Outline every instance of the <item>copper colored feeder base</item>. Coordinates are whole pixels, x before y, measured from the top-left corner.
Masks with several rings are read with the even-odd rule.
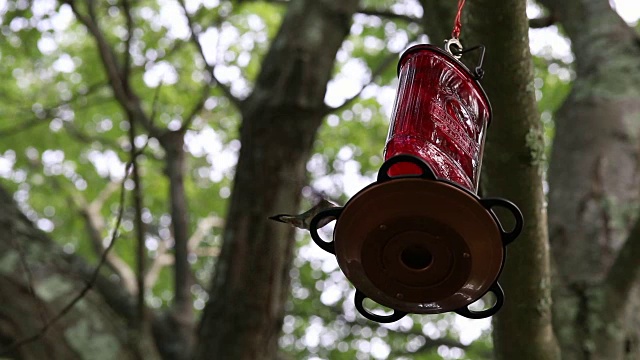
[[[311,224],[312,237],[322,248],[336,255],[340,268],[357,289],[356,306],[365,317],[378,322],[396,321],[407,313],[436,314],[452,311],[471,318],[481,318],[493,315],[502,305],[503,295],[497,281],[505,259],[505,245],[517,237],[522,227],[522,217],[516,206],[503,199],[483,199],[453,183],[435,177],[427,164],[418,158],[407,155],[400,155],[386,161],[379,173],[378,180],[358,193],[342,208],[326,210],[315,217]],[[424,173],[418,177],[414,176],[390,178],[387,173],[389,168],[398,162],[410,162],[420,166]],[[317,222],[326,217],[337,217],[333,242],[323,242],[317,234]],[[510,211],[516,220],[516,227],[510,232],[505,232],[490,208],[503,207]],[[491,308],[478,312],[469,310],[467,307],[488,292],[494,292],[497,301]],[[366,297],[394,310],[394,314],[385,316],[374,314],[364,308],[363,302]]]

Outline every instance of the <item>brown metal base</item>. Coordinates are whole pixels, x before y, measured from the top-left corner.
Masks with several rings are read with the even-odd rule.
[[[490,214],[478,201],[456,187],[442,182],[417,179],[398,179],[369,187],[354,197],[344,209],[334,230],[335,250],[339,265],[353,285],[373,300],[383,305],[406,312],[430,314],[452,311],[465,306],[481,297],[496,280],[502,266],[504,254],[500,231]]]
[[[497,282],[505,257],[505,245],[517,236],[522,226],[521,216],[515,205],[503,199],[483,199],[455,184],[434,177],[428,166],[419,159],[402,155],[387,161],[381,170],[378,180],[355,195],[343,208],[330,210],[319,214],[313,219],[311,229],[312,237],[322,248],[335,254],[339,265],[347,277],[358,290],[356,305],[365,316],[376,321],[394,321],[408,313],[435,314],[452,311],[474,318],[490,316],[489,312],[473,313],[466,308],[491,290],[499,299],[490,312],[494,314],[502,303],[502,294]],[[421,176],[389,178],[387,172],[392,165],[401,161],[421,162],[425,173]],[[327,243],[319,239],[316,228],[320,219],[331,215],[337,218],[334,233],[334,241]],[[511,211],[516,219],[516,228],[506,233],[491,210],[495,206],[501,206]],[[365,311],[361,303],[366,297],[395,310],[396,316],[382,317]]]

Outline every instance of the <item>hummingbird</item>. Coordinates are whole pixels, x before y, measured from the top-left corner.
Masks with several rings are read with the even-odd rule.
[[[287,223],[295,227],[302,229],[309,230],[311,221],[313,217],[322,211],[340,206],[324,198],[321,198],[320,202],[308,210],[298,215],[279,214],[269,217],[269,219],[280,222]],[[317,224],[319,229],[335,219],[332,217],[325,217]]]

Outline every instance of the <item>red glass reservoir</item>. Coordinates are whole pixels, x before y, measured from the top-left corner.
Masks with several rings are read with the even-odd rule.
[[[440,48],[430,45],[417,45],[407,50],[402,56],[399,63],[399,84],[385,150],[385,160],[400,154],[409,154],[417,156],[427,162],[438,177],[450,180],[476,193],[478,184],[486,130],[491,118],[491,108],[487,97],[480,85],[468,69],[451,55]],[[421,172],[416,166],[408,163],[394,165],[390,172],[392,176],[396,175],[413,174]]]

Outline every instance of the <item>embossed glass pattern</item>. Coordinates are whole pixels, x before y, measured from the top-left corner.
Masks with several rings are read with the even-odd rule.
[[[477,192],[486,129],[491,117],[490,106],[485,94],[466,68],[438,48],[428,45],[419,45],[406,51],[400,61],[399,84],[385,150],[385,160],[397,154],[410,154],[420,157],[430,165],[437,176],[454,182],[472,191]],[[396,175],[420,173],[419,169],[413,164],[397,164],[390,170],[390,175]]]

